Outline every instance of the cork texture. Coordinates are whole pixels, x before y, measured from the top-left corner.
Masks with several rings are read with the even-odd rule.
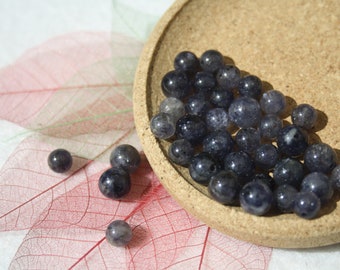
[[[259,217],[244,213],[241,208],[224,206],[209,198],[206,188],[195,183],[190,178],[187,169],[171,164],[167,158],[168,142],[155,139],[149,128],[150,119],[158,110],[159,104],[164,98],[160,87],[162,76],[173,68],[173,60],[179,51],[189,50],[200,56],[205,50],[216,49],[229,58],[244,72],[256,75],[264,81],[265,90],[276,89],[286,94],[290,109],[296,104],[309,103],[319,111],[319,119],[311,138],[316,141],[320,140],[334,147],[339,158],[340,154],[339,102],[340,98],[339,79],[340,56],[339,41],[339,23],[340,7],[337,1],[310,1],[304,0],[274,1],[256,0],[252,1],[232,0],[179,0],[173,5],[158,23],[144,48],[135,77],[134,94],[134,107],[135,125],[145,153],[153,169],[168,192],[189,212],[210,226],[224,233],[239,239],[266,246],[285,248],[302,248],[322,246],[340,242],[340,203],[338,194],[328,206],[323,209],[320,217],[313,220],[304,220],[292,214]]]

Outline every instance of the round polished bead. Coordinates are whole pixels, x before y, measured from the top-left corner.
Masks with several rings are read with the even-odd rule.
[[[236,66],[230,65],[224,65],[223,67],[219,68],[216,75],[216,79],[218,83],[219,86],[223,89],[229,90],[237,87],[240,79],[240,71]]]
[[[294,205],[294,212],[299,216],[306,219],[312,219],[316,217],[320,211],[321,205],[320,199],[312,192],[298,192],[296,195]]]
[[[192,159],[189,166],[189,172],[192,179],[198,183],[205,185],[208,185],[209,182],[211,177],[216,174],[221,170],[221,168],[220,164],[213,159],[209,154],[204,152],[200,152],[200,153],[195,155]]]
[[[294,108],[292,112],[291,117],[293,124],[306,129],[310,129],[313,128],[316,122],[317,118],[317,112],[311,105],[307,104],[301,104]]]
[[[189,80],[187,76],[184,72],[178,70],[174,70],[165,74],[163,78],[162,79],[161,86],[163,93],[166,97],[173,97],[177,98],[182,99],[188,96],[190,92],[191,88]]]
[[[334,188],[338,190],[339,192],[340,190],[340,165],[337,165],[332,171],[331,175],[330,176],[330,180]]]
[[[205,120],[208,130],[212,131],[223,130],[227,129],[227,126],[228,128],[230,122],[229,119],[227,112],[222,108],[212,108],[214,109],[210,109],[205,116]]]
[[[228,111],[231,121],[235,123],[238,127],[243,128],[253,127],[257,125],[260,121],[261,117],[261,112],[259,104],[255,99],[247,97],[242,97],[235,99],[231,104]]]
[[[234,98],[233,93],[233,92],[229,90],[225,90],[220,88],[216,88],[211,92],[210,99],[210,103],[216,107],[225,108],[223,109],[228,109],[230,105]]]
[[[190,142],[188,140],[184,139],[178,139],[171,143],[171,144],[168,149],[168,154],[171,161],[179,165],[184,166],[188,166],[194,154],[194,149]]]
[[[150,122],[150,127],[151,131],[154,135],[156,137],[160,139],[166,139],[170,138],[175,134],[176,128],[174,120],[168,113],[160,112],[153,116]]]
[[[255,167],[254,163],[251,157],[246,152],[240,151],[236,151],[238,152],[232,152],[228,154],[225,158],[224,163],[224,169],[226,170],[230,170],[237,174],[243,180],[248,181],[252,180],[250,178],[253,176]]]
[[[201,55],[200,60],[200,65],[204,71],[212,72],[213,73],[217,71],[224,63],[224,58],[222,54],[219,51],[215,50],[207,50]]]
[[[294,211],[294,209],[295,199],[298,192],[298,190],[294,187],[290,185],[284,184],[285,185],[280,185],[275,189],[274,194],[274,199],[276,207],[282,212],[285,213],[289,213]]]
[[[199,68],[199,61],[197,57],[193,52],[187,51],[183,51],[179,53],[178,53],[175,58],[174,61],[174,67],[177,71],[178,70],[184,71],[188,73],[192,73],[196,72]]]
[[[329,173],[333,170],[337,163],[337,157],[336,153],[332,147],[327,144],[323,143],[319,143],[315,144],[309,145],[305,152],[304,157],[304,162],[307,168],[312,172],[316,171],[318,172]]]
[[[111,152],[110,159],[111,166],[116,167],[120,167],[129,172],[130,173],[134,172],[139,166],[141,161],[141,159],[139,153],[137,149],[131,145],[125,144],[123,144],[118,146]]]
[[[61,173],[67,172],[72,166],[72,162],[73,163],[71,154],[66,150],[64,149],[56,149],[49,154],[48,159],[48,165],[54,172]]]
[[[275,139],[278,135],[283,126],[283,122],[281,118],[274,114],[266,114],[268,115],[264,115],[261,120],[259,126],[259,130],[262,138],[271,140]]]
[[[237,175],[231,171],[223,170],[211,177],[208,187],[208,191],[211,196],[217,201],[223,204],[230,205],[237,204],[239,195],[239,192],[241,188]]]
[[[269,170],[273,168],[276,164],[279,158],[279,153],[277,149],[274,145],[270,144],[262,144],[255,150],[254,157],[255,165],[260,168],[265,170]]]
[[[131,182],[130,177],[128,172],[120,168],[111,168],[107,170],[100,176],[98,185],[100,190],[103,195],[109,198],[116,199],[120,198],[129,193],[129,192],[131,188]]]
[[[172,97],[168,97],[161,102],[159,109],[160,112],[163,112],[169,114],[173,119],[175,123],[180,117],[182,117],[185,113],[185,108],[184,103],[180,100],[176,98]]]
[[[203,117],[211,107],[211,105],[207,99],[205,99],[205,96],[200,93],[196,94],[195,94],[189,97],[185,105],[185,109],[186,113]]]
[[[252,75],[248,75],[240,79],[238,85],[238,90],[241,96],[247,96],[252,98],[257,99],[260,97],[262,90],[262,83],[260,79],[256,76]]]
[[[203,151],[208,153],[214,158],[218,160],[223,160],[223,159],[226,155],[232,151],[234,144],[234,142],[229,132],[225,130],[221,130],[213,132],[212,132],[207,135],[204,139],[202,144],[203,148]]]
[[[294,125],[289,125],[284,127],[280,130],[280,131],[277,137],[277,143],[279,151],[285,155],[289,157],[297,157],[303,155],[305,151],[308,146],[308,136],[306,132],[299,127],[298,127]]]
[[[235,137],[235,139],[236,143],[240,150],[244,151],[248,153],[252,153],[254,150],[260,146],[260,141],[261,139],[260,134],[258,130],[254,128],[241,128],[237,133]]]
[[[332,196],[334,191],[331,183],[328,177],[328,176],[323,173],[317,172],[312,172],[305,176],[303,180],[302,179],[301,187],[300,191],[312,192],[316,194],[320,200],[322,204],[324,204],[330,200]]]
[[[182,117],[177,121],[176,128],[176,134],[178,138],[180,138],[187,139],[191,144],[196,145],[202,142],[202,141],[207,134],[207,130],[205,122],[198,116],[197,115],[193,115],[187,114]]]
[[[109,224],[109,225],[106,230],[106,238],[109,243],[114,246],[119,247],[125,246],[131,241],[132,237],[132,230],[129,224],[123,220],[116,220]]]
[[[203,71],[199,72],[198,71],[195,75],[194,82],[195,89],[200,92],[207,93],[212,91],[212,90],[216,85],[216,80],[213,74],[209,72]]]
[[[277,185],[289,184],[297,188],[299,188],[301,184],[302,180],[304,176],[304,169],[302,163],[297,160],[290,158],[286,158],[279,161],[278,161],[274,168],[273,175],[274,180]]]
[[[260,216],[265,214],[271,209],[273,202],[273,193],[269,187],[262,183],[252,181],[244,185],[240,192],[240,204],[243,210],[251,214]]]
[[[286,103],[286,99],[284,95],[279,91],[275,90],[270,90],[270,91],[263,93],[260,102],[261,109],[267,114],[279,114],[285,109]]]

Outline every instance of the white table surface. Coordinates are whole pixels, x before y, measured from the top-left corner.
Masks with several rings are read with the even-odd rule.
[[[159,18],[171,4],[174,0],[130,0],[126,1],[120,0],[113,1],[109,0],[54,0],[50,1],[36,0],[23,1],[19,0],[0,0],[0,69],[10,65],[27,50],[40,44],[51,38],[67,33],[82,31],[103,31],[107,32],[114,31],[130,35],[142,42],[146,40],[152,28]],[[340,261],[340,245],[315,249],[297,250],[289,250],[273,249],[269,265],[269,270],[280,269],[339,269]],[[0,232],[0,269],[7,269],[27,231]],[[6,140],[24,129],[15,124],[0,119],[0,165],[2,166],[12,152],[24,137],[18,137],[9,143]],[[148,16],[130,17],[138,11]],[[123,14],[122,10],[132,11]]]

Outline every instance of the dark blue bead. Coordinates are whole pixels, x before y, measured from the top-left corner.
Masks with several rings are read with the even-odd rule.
[[[230,65],[224,65],[223,67],[219,68],[216,75],[216,79],[218,83],[218,84],[222,89],[226,89],[229,90],[237,87],[241,76],[240,75],[240,71],[236,66]]]
[[[284,95],[279,91],[275,90],[270,90],[270,91],[263,93],[260,102],[261,109],[267,114],[279,114],[285,109],[286,103],[286,99]]]
[[[277,143],[279,151],[283,154],[289,157],[298,157],[304,154],[305,151],[308,145],[308,136],[305,131],[301,129],[301,128],[294,125],[289,125],[284,127],[280,130],[280,131],[277,137]]]
[[[213,74],[209,72],[201,71],[202,72],[198,72],[195,74],[194,85],[195,89],[200,92],[204,92],[207,93],[212,91],[212,90],[216,85],[216,80]]]
[[[185,114],[185,108],[184,103],[180,100],[176,98],[172,97],[168,97],[162,101],[159,107],[159,111],[162,112],[169,114],[173,119],[174,123],[177,122],[178,119]]]
[[[277,162],[277,163],[274,168],[273,175],[274,180],[277,185],[289,184],[297,188],[299,188],[301,184],[302,180],[304,176],[304,169],[302,163],[297,160],[289,158],[285,158]]]
[[[219,51],[215,50],[207,50],[201,55],[200,60],[200,65],[204,71],[206,71],[214,73],[224,64],[224,60],[223,56]]]
[[[228,111],[230,119],[239,127],[242,128],[254,127],[255,126],[260,122],[261,116],[261,112],[259,104],[255,99],[247,97],[239,97],[241,98],[234,99],[229,108]]]
[[[103,195],[109,198],[116,199],[120,198],[130,192],[131,186],[130,176],[129,176],[128,172],[120,168],[111,168],[107,170],[100,176],[99,183],[98,182],[99,189]]]
[[[266,139],[271,139],[271,140],[275,139],[278,135],[283,126],[283,123],[281,118],[274,114],[269,114],[263,116],[260,122],[259,129],[261,136],[262,137]]]
[[[307,104],[301,104],[294,108],[292,112],[291,117],[293,124],[306,129],[310,129],[313,128],[316,122],[317,118],[317,112],[311,105]]]
[[[187,76],[184,72],[176,70],[174,70],[165,74],[163,78],[162,79],[161,86],[163,93],[166,97],[174,97],[180,99],[182,99],[188,96],[191,90],[191,86],[189,80]]]
[[[252,181],[244,185],[240,192],[240,204],[243,209],[247,212],[252,214],[260,216],[265,214],[271,209],[273,201],[273,194],[269,187],[262,183]]]
[[[241,187],[236,174],[231,171],[225,171],[223,170],[211,177],[208,187],[208,191],[211,196],[217,201],[223,204],[229,205],[233,205],[238,204],[239,194]]]
[[[311,219],[315,218],[318,214],[320,210],[321,204],[320,199],[312,192],[300,192],[296,194],[294,205],[294,212],[299,216],[306,219]]]
[[[260,79],[256,76],[252,75],[248,75],[240,79],[238,85],[238,90],[241,96],[245,96],[257,99],[260,97],[262,90],[262,83]]]
[[[196,145],[202,142],[202,141],[207,134],[207,130],[205,122],[198,116],[197,115],[193,115],[187,114],[179,119],[177,122],[176,127],[176,133],[178,138],[182,138],[188,140],[191,144]]]
[[[171,143],[168,150],[168,154],[171,161],[179,165],[184,166],[188,166],[194,154],[194,149],[190,142],[184,139],[178,139]]]
[[[255,151],[254,156],[255,165],[259,168],[266,170],[273,169],[276,164],[279,158],[279,153],[277,149],[274,145],[270,144],[262,144],[262,145],[258,147]]]
[[[212,131],[223,130],[227,129],[227,128],[230,124],[229,118],[227,112],[222,108],[212,108],[207,112],[205,116],[205,120],[208,130]]]
[[[111,152],[110,159],[111,166],[116,167],[120,167],[127,171],[127,172],[131,173],[133,172],[139,167],[141,160],[139,153],[136,148],[135,148],[131,145],[125,144],[123,144],[118,146]]]
[[[199,69],[200,66],[199,61],[196,55],[193,53],[189,51],[182,51],[176,55],[174,62],[174,69],[184,71],[191,74],[195,72]]]
[[[63,149],[56,149],[49,154],[48,159],[48,166],[55,172],[59,173],[63,173],[69,170],[72,166],[73,160],[71,155],[67,150]]]
[[[193,157],[190,163],[189,168],[189,172],[192,179],[198,183],[202,184],[203,185],[208,185],[209,182],[211,177],[216,174],[221,170],[221,168],[220,164],[211,157],[208,153],[202,152]]]
[[[275,189],[274,194],[274,199],[276,207],[283,213],[289,213],[294,211],[294,209],[295,199],[298,192],[296,188],[290,185],[280,185]]]
[[[339,191],[340,191],[340,165],[337,165],[332,171],[331,175],[330,176],[330,180],[332,184],[333,187]]]
[[[254,128],[241,128],[237,133],[235,137],[235,139],[236,143],[240,150],[244,151],[248,153],[252,153],[254,150],[260,146],[260,141],[261,139],[260,134],[258,130]]]
[[[106,230],[106,238],[108,242],[112,245],[117,247],[121,247],[127,245],[130,241],[132,238],[132,232],[131,228],[129,224],[123,220],[116,220],[109,224],[109,225]]]
[[[247,153],[242,151],[237,151],[239,152],[232,152],[228,154],[225,158],[224,163],[224,169],[226,170],[230,170],[237,174],[241,179],[242,177],[242,181],[250,181],[254,174],[254,170],[255,168],[254,163],[252,159]]]
[[[220,88],[216,88],[211,92],[210,99],[210,103],[212,104],[216,107],[225,108],[223,109],[228,109],[230,105],[234,98],[233,93],[232,91],[228,90],[224,90]]]
[[[208,100],[206,100],[204,95],[200,94],[196,94],[189,97],[185,105],[185,109],[188,114],[197,115],[203,117],[204,117],[207,112],[211,107],[211,105]]]
[[[221,160],[225,157],[225,155],[232,151],[234,144],[234,142],[229,132],[225,130],[219,130],[221,131],[216,131],[208,134],[204,139],[202,144],[203,148],[203,151],[208,153],[213,157],[216,159]]]
[[[300,191],[312,192],[316,194],[320,200],[322,204],[324,204],[330,200],[333,194],[333,188],[328,176],[323,173],[319,172],[313,172],[305,176],[302,182]]]
[[[318,172],[329,173],[333,170],[337,163],[337,156],[333,148],[327,144],[323,143],[319,143],[315,144],[309,145],[304,154],[304,162],[307,168],[312,172],[316,171]]]
[[[167,113],[160,112],[153,116],[150,122],[150,129],[154,136],[160,139],[166,139],[170,138],[175,134],[176,128],[174,120],[171,116]]]

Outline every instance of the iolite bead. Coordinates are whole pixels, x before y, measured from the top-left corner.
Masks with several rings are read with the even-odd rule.
[[[169,114],[173,119],[175,123],[179,118],[185,114],[185,107],[184,103],[180,100],[176,98],[172,97],[168,97],[161,102],[159,110],[161,112],[162,112]]]
[[[73,160],[71,155],[68,150],[62,149],[56,149],[49,154],[48,159],[48,165],[54,172],[61,173],[67,172],[72,166]]]
[[[240,71],[236,66],[230,65],[225,65],[218,69],[216,76],[216,79],[218,83],[219,86],[223,89],[229,90],[237,87],[240,79]]]
[[[195,155],[192,159],[189,166],[189,172],[192,179],[198,183],[205,185],[208,185],[209,182],[211,177],[216,174],[221,170],[221,167],[219,163],[211,157],[208,153],[202,152],[200,153]]]
[[[275,189],[274,194],[274,201],[276,206],[280,211],[284,213],[293,212],[294,210],[295,199],[298,192],[298,190],[294,187],[290,185],[284,184],[285,185],[280,185]]]
[[[199,61],[197,57],[193,52],[187,51],[183,51],[179,53],[178,53],[175,58],[174,61],[174,67],[176,70],[180,70],[191,74],[195,72],[199,69]]]
[[[263,93],[261,98],[260,101],[261,109],[267,114],[279,114],[285,109],[286,103],[286,99],[285,97],[280,91],[276,90],[270,90],[270,91]]]
[[[257,99],[260,97],[262,90],[262,83],[260,79],[256,76],[252,75],[248,75],[240,79],[238,85],[238,90],[241,96],[247,96],[252,98]]]
[[[161,86],[163,94],[167,97],[173,97],[177,98],[182,99],[188,96],[189,92],[190,94],[191,86],[189,80],[185,72],[184,72],[177,70],[173,70],[164,75],[163,80],[162,78]]]
[[[166,139],[170,138],[175,134],[176,128],[174,119],[167,113],[161,112],[153,116],[150,122],[150,127],[151,131],[154,135],[156,137],[160,139]]]
[[[293,124],[306,129],[310,129],[313,128],[316,122],[317,118],[317,112],[311,105],[307,104],[301,104],[294,108],[292,112],[291,117]]]
[[[304,162],[307,168],[312,172],[318,172],[329,173],[333,170],[337,163],[337,156],[333,148],[329,145],[325,143],[319,143],[315,144],[309,145],[304,154]]]
[[[131,145],[127,144],[123,144],[118,146],[111,152],[110,159],[111,166],[116,167],[120,167],[127,171],[127,172],[131,173],[133,172],[139,167],[141,160],[139,153],[137,149]]]
[[[114,246],[119,247],[125,246],[131,241],[132,237],[132,230],[129,224],[123,220],[116,220],[109,224],[109,225],[106,230],[106,238],[109,243]]]
[[[116,199],[118,199],[129,193],[129,192],[131,188],[131,182],[130,177],[128,172],[121,168],[120,168],[114,167],[116,168],[111,168],[107,170],[100,176],[98,185],[100,190],[103,195],[109,198]]]
[[[295,125],[290,125],[283,127],[280,131],[277,137],[277,143],[279,151],[283,154],[289,157],[298,157],[304,154],[305,151],[308,146],[308,136],[306,132],[299,127]]]
[[[312,192],[298,192],[296,195],[294,205],[294,212],[299,216],[306,219],[312,219],[316,217],[320,211],[321,205],[320,199]]]
[[[182,117],[177,121],[176,128],[176,132],[177,138],[182,138],[188,140],[191,144],[196,145],[202,142],[202,141],[207,134],[207,128],[205,122],[199,117],[200,116],[187,114]]]
[[[333,194],[333,188],[328,176],[323,173],[317,172],[312,172],[305,176],[301,184],[301,188],[300,191],[312,192],[316,194],[320,200],[322,204],[328,202],[331,198]]]
[[[211,177],[208,187],[208,191],[211,196],[217,201],[223,204],[229,205],[233,205],[238,203],[239,194],[241,187],[236,174],[231,171],[223,170]]]
[[[200,60],[200,65],[204,71],[206,71],[214,73],[224,64],[224,60],[223,56],[219,51],[215,50],[207,50],[201,55]]]
[[[299,188],[301,184],[302,180],[304,176],[304,169],[302,164],[300,161],[290,158],[286,158],[278,161],[274,168],[273,175],[274,180],[277,185],[289,184],[297,188]]]
[[[340,190],[340,165],[337,165],[332,171],[331,175],[330,176],[330,180],[334,188],[338,190],[339,192]]]
[[[247,212],[251,214],[260,216],[265,214],[271,209],[273,202],[273,193],[269,187],[262,183],[252,181],[244,185],[240,192],[240,204],[242,208]]]
[[[190,142],[188,140],[184,139],[178,139],[171,143],[171,144],[168,149],[168,153],[170,160],[176,164],[183,166],[188,166],[194,154],[194,149]]]
[[[261,117],[261,112],[259,104],[255,99],[248,97],[241,97],[234,100],[233,101],[230,106],[228,110],[229,118],[230,116],[231,121],[235,123],[238,127],[243,128],[253,127],[257,125],[260,121]]]

